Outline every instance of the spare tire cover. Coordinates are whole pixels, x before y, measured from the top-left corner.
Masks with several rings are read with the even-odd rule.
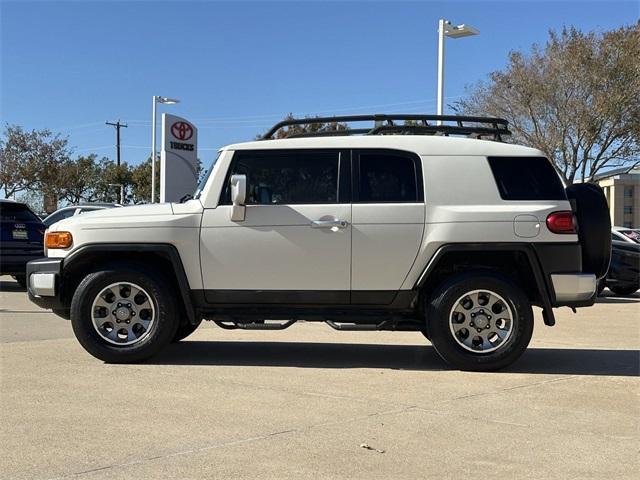
[[[608,203],[600,186],[590,183],[574,184],[566,188],[567,198],[575,200],[575,214],[578,225],[578,236],[582,251],[582,268],[584,273],[594,273],[598,279],[604,277],[608,269],[611,257],[611,224]]]

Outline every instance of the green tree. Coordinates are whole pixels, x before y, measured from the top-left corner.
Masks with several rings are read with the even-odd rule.
[[[91,202],[98,199],[98,193],[96,187],[100,183],[101,169],[95,154],[85,156],[81,156],[73,160],[67,161],[63,166],[61,173],[63,186],[60,191],[59,200],[65,201],[71,204],[77,204],[83,202]]]
[[[604,169],[615,166],[632,166],[637,162],[640,149],[640,23],[604,33],[584,33],[574,28],[565,28],[559,33],[551,31],[545,47],[534,45],[529,53],[511,51],[506,68],[491,74],[488,80],[472,87],[465,99],[457,103],[455,109],[460,113],[503,117],[509,121],[514,141],[527,144],[541,150],[551,159],[566,182],[588,181]]]
[[[61,168],[68,161],[70,153],[67,139],[54,134],[47,129],[27,131],[18,126],[6,124],[3,137],[0,141],[0,187],[4,192],[6,198],[27,190],[41,190],[45,197],[55,198],[61,186]]]
[[[131,168],[131,183],[132,187],[131,192],[131,201],[137,204],[150,202],[151,196],[151,160],[149,157],[146,161],[136,166]],[[156,168],[156,200],[157,203],[159,200],[160,174],[158,167]]]
[[[280,139],[307,133],[319,133],[333,131],[344,130],[348,130],[348,125],[344,123],[332,122],[327,123],[314,123],[288,126],[277,131],[275,135],[275,139]],[[290,120],[294,118],[293,114],[289,113],[284,120]],[[263,135],[257,135],[256,139],[261,139]],[[305,117],[312,121],[314,117]]]

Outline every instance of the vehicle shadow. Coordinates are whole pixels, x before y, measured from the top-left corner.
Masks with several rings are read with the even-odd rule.
[[[0,291],[5,292],[26,292],[26,289],[21,286],[15,281],[0,281]]]
[[[306,368],[378,368],[404,370],[445,370],[450,368],[439,358],[432,346],[325,343],[316,343],[223,341],[219,342],[185,341],[171,345],[148,363],[172,365],[291,367]],[[588,375],[619,376],[640,376],[640,350],[616,350],[529,348],[521,359],[503,371],[514,373]]]

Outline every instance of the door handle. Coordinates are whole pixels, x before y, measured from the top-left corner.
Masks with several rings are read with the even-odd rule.
[[[315,220],[311,222],[311,228],[345,228],[348,226],[348,222],[343,220],[337,219],[331,220]]]

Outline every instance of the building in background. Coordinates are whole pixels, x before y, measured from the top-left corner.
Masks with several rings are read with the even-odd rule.
[[[631,170],[627,168],[616,169],[608,171],[600,175],[595,176],[594,181],[603,188],[606,197],[609,205],[611,220],[613,226],[620,226],[628,228],[640,228],[640,167],[637,166]]]

